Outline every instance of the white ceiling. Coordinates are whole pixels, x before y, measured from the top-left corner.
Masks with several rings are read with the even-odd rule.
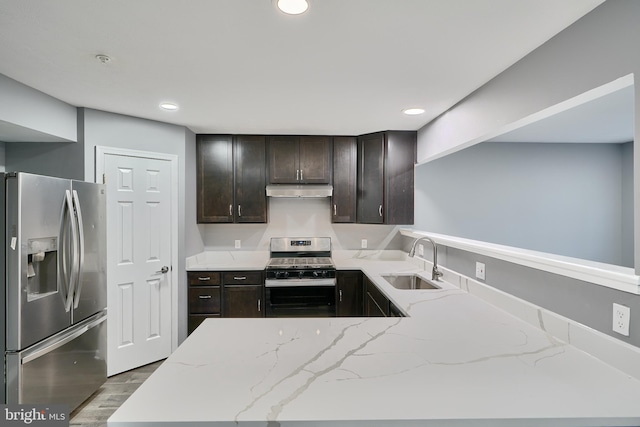
[[[272,0],[0,0],[0,73],[75,106],[92,108],[187,126],[197,133],[250,133],[337,134],[354,135],[386,129],[418,129],[604,1],[601,0],[312,0],[308,13],[295,17],[279,13]],[[412,118],[401,114],[402,108],[423,107],[427,113]],[[181,105],[177,112],[161,111],[157,104],[167,100]],[[104,65],[94,55],[104,53],[113,59]]]

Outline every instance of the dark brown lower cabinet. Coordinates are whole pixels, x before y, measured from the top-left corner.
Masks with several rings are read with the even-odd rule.
[[[365,290],[365,316],[370,317],[389,317],[390,313],[389,308],[389,300],[366,276],[363,278]]]
[[[237,272],[223,272],[223,308],[222,312],[224,317],[264,317],[264,300],[263,296],[264,282],[262,271],[241,271]]]
[[[258,271],[214,272],[206,271],[188,272],[188,333],[193,332],[206,318],[254,318],[265,317],[264,271]],[[359,270],[336,271],[336,317],[358,317],[362,316],[375,317],[402,316],[401,310],[394,309],[392,304],[386,296]]]
[[[188,272],[188,282],[189,286],[188,291],[188,334],[194,331],[206,318],[217,317],[221,317],[221,273],[204,271],[205,272]]]
[[[224,317],[231,318],[241,318],[264,317],[263,290],[263,285],[225,285],[223,291],[224,297],[223,308]]]
[[[362,316],[364,311],[363,300],[364,292],[363,288],[362,275],[361,271],[336,271],[336,312],[338,317],[357,317]]]
[[[205,271],[188,272],[188,333],[193,332],[206,318],[235,317],[264,317],[264,280],[262,271],[219,272]]]

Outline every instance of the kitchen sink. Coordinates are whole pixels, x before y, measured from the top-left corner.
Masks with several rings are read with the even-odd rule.
[[[397,289],[404,290],[418,290],[441,289],[440,287],[430,280],[415,274],[386,274],[381,277],[388,282],[392,286]]]

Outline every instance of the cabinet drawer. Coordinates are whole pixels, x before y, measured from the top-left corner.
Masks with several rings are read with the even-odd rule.
[[[262,275],[262,271],[250,271],[248,272],[227,272],[223,273],[223,283],[226,285],[234,284],[243,285],[263,285]]]
[[[207,286],[220,285],[221,281],[220,272],[211,272],[205,271],[203,272],[188,272],[188,281],[190,286]]]
[[[204,287],[190,288],[189,291],[189,314],[219,314],[220,310],[221,294],[219,286],[202,286]]]

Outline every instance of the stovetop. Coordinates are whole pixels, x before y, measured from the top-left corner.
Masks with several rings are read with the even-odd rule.
[[[330,257],[276,257],[270,259],[267,265],[267,269],[330,269],[335,267]]]

